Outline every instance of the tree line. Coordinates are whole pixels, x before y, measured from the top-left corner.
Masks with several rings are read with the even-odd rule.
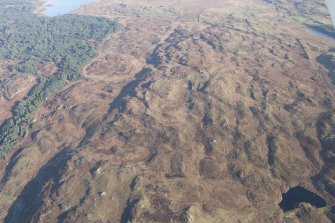
[[[37,85],[33,87],[26,98],[21,101],[17,102],[12,110],[12,117],[4,122],[0,127],[0,157],[4,159],[9,149],[14,147],[20,137],[26,137],[30,120],[30,114],[37,110],[39,104],[48,97],[65,86],[70,81],[81,79],[81,70],[84,64],[96,56],[96,48],[93,42],[100,41],[109,34],[115,31],[118,27],[117,23],[108,19],[99,17],[75,15],[70,14],[53,17],[38,16],[33,13],[34,8],[29,0],[0,0],[0,59],[13,59],[21,62],[9,68],[12,76],[16,73],[36,73],[38,69],[38,65],[53,62],[57,64],[58,70],[56,74],[46,78],[40,78]],[[5,85],[6,81],[2,80],[0,84]]]

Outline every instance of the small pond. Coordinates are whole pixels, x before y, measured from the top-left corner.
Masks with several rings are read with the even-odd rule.
[[[44,4],[44,5],[46,8],[43,12],[43,14],[51,17],[68,13],[78,8],[83,4],[86,4],[94,1],[96,0],[47,0]]]
[[[287,192],[282,194],[282,200],[279,204],[280,207],[285,211],[290,211],[298,207],[299,204],[303,202],[308,203],[318,208],[324,207],[327,205],[325,200],[321,197],[314,193],[300,186],[297,186],[290,188]]]
[[[308,30],[314,34],[320,37],[330,40],[335,40],[335,37],[330,35],[330,34],[323,32],[314,28],[308,27]]]

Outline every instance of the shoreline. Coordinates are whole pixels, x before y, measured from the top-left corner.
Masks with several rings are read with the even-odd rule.
[[[48,16],[48,15],[44,13],[48,8],[53,7],[53,3],[46,4],[50,1],[48,0],[37,0],[32,3],[32,4],[35,8],[36,9],[32,12],[35,14],[41,16]],[[65,13],[64,14],[70,13],[74,13],[77,10],[83,5],[90,4],[95,2],[99,2],[99,0],[89,0],[86,2],[81,3],[81,4]]]
[[[43,14],[43,10],[44,12],[47,8],[48,7],[44,5],[49,1],[45,0],[38,0],[32,3],[32,5],[37,8],[33,11],[33,13],[38,15],[41,16],[46,16]]]

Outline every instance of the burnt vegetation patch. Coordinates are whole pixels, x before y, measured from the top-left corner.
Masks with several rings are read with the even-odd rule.
[[[162,196],[155,195],[151,197],[151,204],[154,208],[155,206],[155,211],[153,213],[145,212],[143,213],[143,217],[146,219],[155,220],[153,221],[160,222],[171,222],[171,220],[175,217],[171,209],[170,210],[171,201],[168,199]]]
[[[211,158],[205,158],[200,161],[199,171],[201,176],[205,178],[211,179],[215,179],[219,178],[220,174],[220,169],[217,163]]]
[[[212,137],[209,137],[207,132],[205,130],[199,129],[198,128],[197,135],[197,139],[199,139],[199,142],[203,144],[205,153],[208,156],[210,156],[214,154],[215,150],[213,141]]]
[[[277,147],[275,143],[275,137],[271,135],[268,135],[266,141],[267,141],[268,151],[268,163],[271,167],[272,166],[275,164],[276,156]]]
[[[316,141],[310,137],[305,135],[303,132],[298,132],[296,136],[307,158],[314,164],[318,166],[318,161],[317,156],[318,158],[317,152],[319,151],[319,147]]]
[[[170,166],[170,173],[168,174],[167,175],[168,178],[176,178],[185,177],[185,174],[183,172],[183,162],[184,158],[183,155],[179,154],[176,154],[171,157]]]

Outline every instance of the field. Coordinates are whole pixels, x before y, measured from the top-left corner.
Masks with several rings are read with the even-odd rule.
[[[313,27],[332,35],[331,22],[325,4],[318,0],[306,1],[296,5],[287,1],[174,0],[168,1],[102,0],[80,7],[73,16],[82,25],[89,21],[97,25],[97,19],[106,25],[116,21],[120,28],[99,37],[85,36],[85,46],[91,47],[88,56],[76,63],[76,78],[65,78],[66,82],[41,99],[29,116],[25,135],[17,137],[16,144],[8,147],[9,152],[2,163],[0,187],[0,219],[6,222],[184,222],[331,222],[335,220],[334,203],[335,199],[334,164],[334,106],[335,86],[332,81],[334,69],[333,40],[322,38],[311,32],[307,27]],[[43,79],[51,79],[61,72],[60,61],[51,58],[36,64],[36,70],[6,78],[10,90],[7,94],[12,99],[0,98],[0,121],[12,116],[11,111],[18,100],[26,100],[29,90]],[[324,198],[327,203],[327,207],[317,208],[309,204],[304,204],[286,213],[278,205],[287,189],[298,185],[302,186]],[[17,55],[13,58],[1,58],[0,74],[5,77],[13,67],[19,71],[23,59]],[[70,58],[78,59],[78,53]],[[28,85],[20,89],[23,82]]]

